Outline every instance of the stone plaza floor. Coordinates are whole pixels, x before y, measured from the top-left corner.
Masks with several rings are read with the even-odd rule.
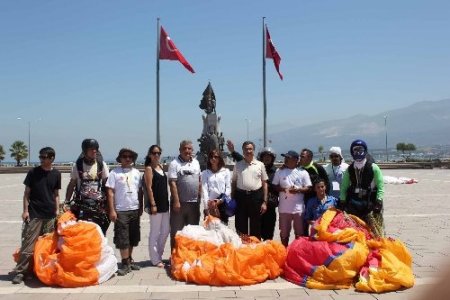
[[[415,178],[420,182],[415,184],[385,185],[385,219],[387,236],[402,240],[413,256],[413,267],[416,283],[413,288],[401,291],[379,294],[371,294],[356,292],[353,288],[346,290],[313,290],[301,287],[279,278],[255,285],[238,287],[216,287],[188,284],[172,280],[167,270],[152,267],[149,261],[148,249],[149,219],[145,212],[141,221],[141,242],[134,252],[133,257],[142,267],[140,271],[135,271],[122,277],[116,276],[98,286],[71,289],[45,286],[35,278],[18,285],[12,285],[8,273],[15,265],[12,259],[12,253],[20,244],[22,202],[24,174],[0,174],[0,299],[109,299],[285,299],[428,299],[429,292],[441,288],[436,284],[441,277],[442,272],[449,270],[450,256],[450,170],[438,169],[429,170],[383,170],[384,175]],[[70,174],[64,173],[63,178],[63,187],[60,194],[63,199]],[[112,246],[112,225],[108,231],[108,241]],[[167,242],[164,259],[168,259],[170,252]],[[229,227],[234,228],[234,221],[232,217]],[[277,228],[275,238],[279,241],[279,232]],[[120,257],[117,250],[115,256]]]

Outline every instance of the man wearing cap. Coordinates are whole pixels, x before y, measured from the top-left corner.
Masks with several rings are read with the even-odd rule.
[[[264,164],[254,158],[254,152],[255,146],[253,142],[249,141],[245,141],[242,146],[244,159],[235,164],[232,177],[232,197],[237,200],[237,205],[235,217],[235,223],[237,234],[254,236],[261,239],[261,215],[265,213],[267,209],[268,193],[267,181],[268,177]]]
[[[341,148],[336,146],[330,147],[329,153],[330,163],[325,166],[325,170],[328,176],[329,182],[329,187],[330,195],[338,199],[340,195],[340,185],[342,181],[343,175],[345,171],[349,166],[344,160],[342,154]]]
[[[193,157],[193,143],[189,140],[183,140],[180,144],[179,151],[180,155],[169,164],[168,173],[169,184],[171,195],[170,223],[171,229],[170,235],[171,239],[171,248],[175,248],[175,236],[178,230],[182,230],[185,225],[198,225],[200,220],[200,203],[201,193],[200,166],[198,160]]]
[[[106,183],[109,209],[109,216],[114,225],[114,243],[117,249],[119,249],[122,261],[122,265],[117,274],[122,276],[134,270],[140,270],[139,266],[135,264],[132,258],[133,247],[137,246],[140,240],[140,217],[143,211],[143,194],[141,186],[141,173],[133,166],[138,156],[136,152],[128,148],[122,148],[119,152],[118,156],[115,160],[121,164],[111,171]]]
[[[304,193],[310,190],[312,185],[309,174],[304,170],[297,167],[299,155],[296,151],[291,150],[284,154],[280,154],[284,157],[284,166],[278,169],[274,176],[273,183],[276,190],[279,191],[279,204],[278,208],[279,216],[279,220],[280,238],[283,245],[287,247],[289,242],[289,238],[292,226],[293,225],[296,239],[304,233],[304,214],[305,210],[304,197]]]

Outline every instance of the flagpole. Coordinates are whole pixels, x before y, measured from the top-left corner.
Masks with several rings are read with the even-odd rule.
[[[266,129],[267,131],[266,124],[267,112],[266,91],[266,39],[265,17],[262,17],[263,37],[263,52],[262,50],[263,56],[262,58],[263,62],[263,147],[267,146],[266,140],[267,142],[267,134]]]
[[[159,147],[161,147],[160,132],[160,96],[159,85],[160,87],[159,78],[160,62],[159,58],[160,54],[160,26],[159,22],[160,18],[157,18],[157,39],[156,46],[157,44],[156,59],[156,142]]]

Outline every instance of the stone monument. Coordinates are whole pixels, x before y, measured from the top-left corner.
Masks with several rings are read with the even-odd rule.
[[[202,115],[203,123],[203,129],[201,137],[198,140],[200,146],[200,150],[197,156],[197,160],[198,159],[203,170],[206,168],[207,158],[209,152],[214,149],[218,149],[223,154],[224,139],[223,134],[220,130],[220,123],[221,117],[216,114],[216,100],[215,95],[210,82],[206,88],[203,93],[203,97],[199,106],[203,110],[207,113]]]

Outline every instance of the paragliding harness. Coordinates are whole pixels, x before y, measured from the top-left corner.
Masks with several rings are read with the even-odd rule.
[[[374,174],[371,162],[366,162],[365,166],[361,170],[357,170],[354,166],[354,164],[351,164],[348,169],[349,174],[350,178],[351,184],[347,192],[347,204],[346,211],[359,217],[364,217],[373,210],[374,205],[376,201],[377,187],[371,188],[371,183],[374,177]]]
[[[76,162],[76,166],[80,181],[76,189],[74,198],[70,201],[70,209],[80,221],[81,220],[92,221],[100,226],[105,235],[110,223],[107,212],[107,202],[103,184],[102,183],[103,161],[96,159],[97,167],[96,179],[85,179],[83,175],[83,159],[79,158]]]

